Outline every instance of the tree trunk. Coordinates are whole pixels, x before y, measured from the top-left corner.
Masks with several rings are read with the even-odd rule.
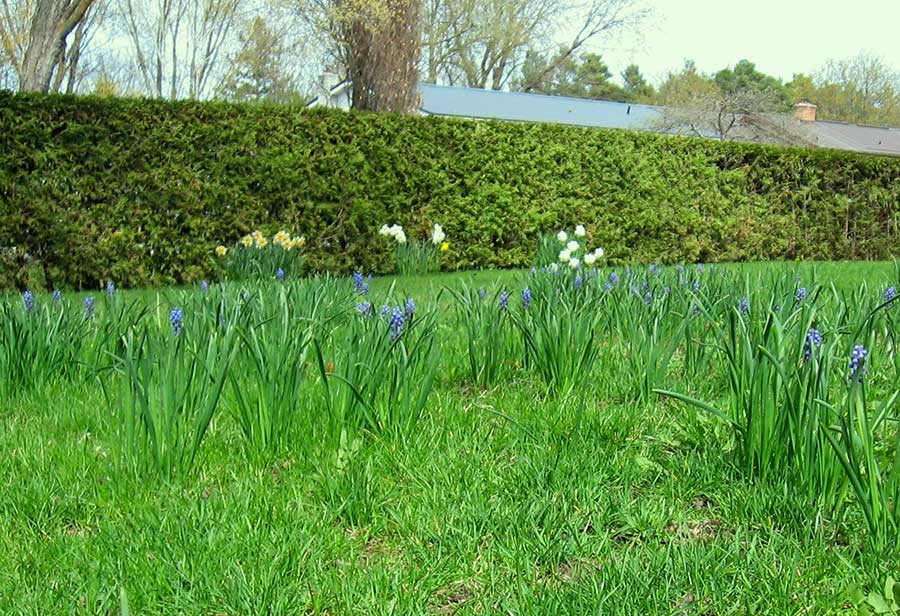
[[[38,0],[31,26],[28,44],[24,55],[20,85],[20,91],[39,92],[49,92],[54,71],[59,63],[64,52],[66,39],[75,27],[81,22],[94,0]]]

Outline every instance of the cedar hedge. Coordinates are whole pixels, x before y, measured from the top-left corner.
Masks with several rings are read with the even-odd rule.
[[[315,270],[384,272],[390,265],[389,246],[376,232],[382,223],[400,222],[411,235],[425,236],[432,222],[441,222],[453,247],[444,260],[449,268],[518,267],[530,264],[538,234],[584,222],[613,262],[650,261],[678,262],[789,259],[868,259],[892,257],[897,244],[900,159],[818,150],[727,143],[623,131],[536,124],[461,120],[220,103],[0,94],[0,287],[32,285],[95,288],[110,279],[122,286],[183,284],[214,274],[213,246],[231,243],[255,227],[268,233],[283,227],[309,238],[307,263]]]

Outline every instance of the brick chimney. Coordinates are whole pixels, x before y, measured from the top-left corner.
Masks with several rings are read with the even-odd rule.
[[[816,121],[817,110],[817,106],[807,99],[803,99],[794,105],[794,116],[798,121],[806,123],[811,123]]]

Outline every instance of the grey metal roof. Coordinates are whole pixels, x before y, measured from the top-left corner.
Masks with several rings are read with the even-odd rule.
[[[826,121],[817,121],[803,126],[813,144],[819,147],[839,149],[875,154],[900,155],[900,129]]]
[[[554,123],[611,128],[648,129],[662,115],[659,108],[645,105],[532,94],[435,85],[422,83],[418,86],[422,97],[421,110],[427,114],[485,119]]]

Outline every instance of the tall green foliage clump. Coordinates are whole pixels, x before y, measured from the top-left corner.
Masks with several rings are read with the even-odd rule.
[[[897,246],[900,160],[830,151],[780,148],[555,125],[473,121],[306,109],[300,107],[0,94],[0,286],[95,287],[110,279],[123,286],[179,284],[214,274],[213,249],[258,228],[267,233],[286,227],[308,238],[306,264],[311,270],[389,270],[391,248],[376,237],[382,223],[402,224],[411,234],[425,235],[439,221],[453,244],[442,260],[445,268],[519,267],[531,264],[539,234],[584,222],[612,261],[724,261],[762,259],[842,259],[887,258]]]

